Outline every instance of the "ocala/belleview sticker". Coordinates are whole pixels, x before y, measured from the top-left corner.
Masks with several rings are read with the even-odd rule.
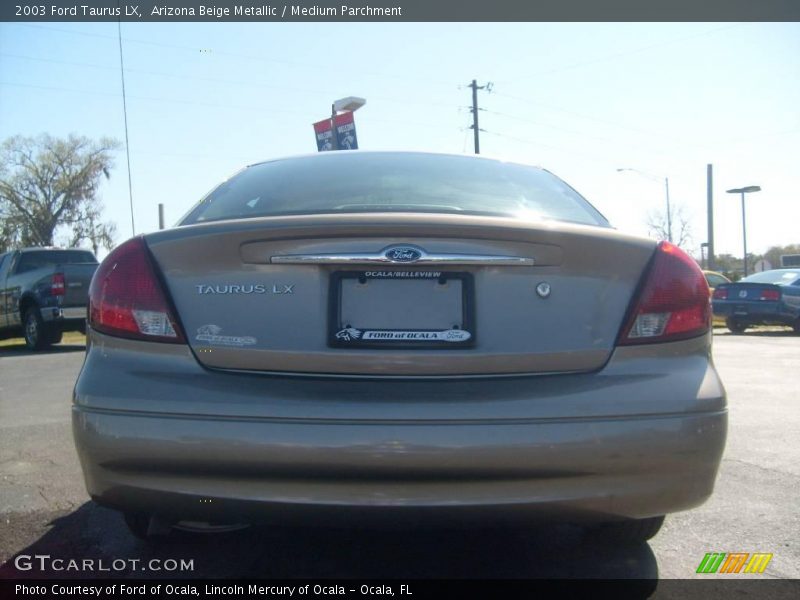
[[[249,336],[234,336],[220,335],[223,329],[215,324],[210,324],[199,327],[195,340],[205,342],[211,345],[238,346],[238,347],[256,344],[256,338]]]
[[[351,327],[347,327],[337,332],[335,338],[341,341],[348,342],[357,340],[368,341],[431,341],[462,342],[470,339],[471,335],[468,331],[463,330],[451,329],[436,331],[414,331],[392,330],[361,330]]]

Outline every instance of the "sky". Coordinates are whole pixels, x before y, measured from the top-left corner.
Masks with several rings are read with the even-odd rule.
[[[693,234],[688,249],[699,255],[699,244],[706,241],[706,164],[714,165],[715,241],[717,253],[742,254],[741,201],[724,190],[758,184],[763,190],[747,197],[747,239],[749,252],[761,253],[771,246],[800,243],[800,170],[797,166],[800,143],[800,23],[444,23],[123,23],[121,27],[128,120],[131,177],[136,234],[158,229],[158,203],[164,203],[167,225],[173,224],[211,188],[247,164],[271,158],[317,151],[311,123],[329,116],[331,101],[348,96],[362,96],[368,103],[355,114],[360,149],[473,153],[469,82],[492,83],[491,91],[479,91],[481,154],[546,167],[579,191],[621,231],[647,235],[647,214],[665,208],[664,177],[669,179],[670,201],[686,213]],[[1,23],[0,28],[0,141],[15,134],[125,138],[118,27],[116,23]],[[116,153],[111,178],[99,188],[107,219],[117,224],[117,243],[133,235],[124,148]]]

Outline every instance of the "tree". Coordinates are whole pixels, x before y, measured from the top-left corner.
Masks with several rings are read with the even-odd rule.
[[[660,240],[668,240],[671,238],[671,242],[687,251],[692,239],[692,234],[691,225],[684,206],[674,204],[670,206],[670,214],[668,219],[666,210],[655,210],[648,213],[646,224],[650,235]]]
[[[44,134],[37,137],[14,136],[4,141],[0,149],[0,250],[22,246],[52,246],[57,228],[67,228],[71,247],[88,240],[96,251],[101,246],[110,248],[113,243],[114,225],[101,222],[102,205],[95,196],[102,177],[109,178],[113,162],[113,152],[120,147],[114,139],[104,138],[96,142],[85,137],[72,135],[65,139],[55,138]]]
[[[762,257],[770,262],[773,268],[781,268],[781,255],[800,254],[800,244],[791,244],[786,246],[776,246],[770,247]]]
[[[714,259],[716,271],[721,273],[733,281],[737,281],[742,277],[743,269],[743,261],[741,257],[736,257],[730,254],[717,254]]]

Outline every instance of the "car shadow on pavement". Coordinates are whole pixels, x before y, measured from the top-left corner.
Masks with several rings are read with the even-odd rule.
[[[743,333],[735,333],[731,332],[727,329],[714,329],[714,336],[723,336],[740,337],[744,338],[749,337],[796,337],[799,335],[789,328],[784,329],[767,329],[763,330],[753,329],[748,330]]]
[[[469,529],[413,529],[393,530],[348,528],[254,527],[231,533],[199,534],[176,532],[156,546],[134,539],[118,513],[88,502],[71,512],[52,519],[39,537],[0,566],[0,578],[94,578],[111,577],[144,578],[350,578],[369,579],[426,578],[481,579],[497,578],[644,579],[651,594],[659,574],[655,556],[648,544],[626,547],[585,541],[580,529],[576,526],[544,524],[522,529],[495,528]],[[83,571],[44,569],[27,558],[38,554],[63,559],[62,568],[71,559],[94,559],[94,570]],[[36,532],[35,516],[19,515],[4,525],[11,531]],[[191,561],[192,569],[168,572],[157,567],[168,564],[166,559]]]
[[[0,346],[0,358],[8,356],[31,356],[66,353],[77,352],[83,352],[86,348],[85,344],[71,343],[58,344],[50,347],[44,350],[36,351],[30,351],[22,341],[19,345]]]
[[[747,331],[743,333],[739,333],[735,334],[730,332],[716,333],[714,334],[745,339],[749,337],[756,337],[787,338],[798,337],[798,335],[791,330],[784,331]]]

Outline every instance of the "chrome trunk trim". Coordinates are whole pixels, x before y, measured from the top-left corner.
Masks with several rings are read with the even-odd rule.
[[[376,253],[325,254],[278,255],[270,257],[270,262],[274,264],[345,264],[349,265],[364,264],[371,264],[409,266],[437,264],[454,265],[524,266],[534,266],[534,258],[500,255],[444,254],[429,254],[420,250],[420,257],[412,261],[403,261],[393,260],[387,257],[384,251]]]

